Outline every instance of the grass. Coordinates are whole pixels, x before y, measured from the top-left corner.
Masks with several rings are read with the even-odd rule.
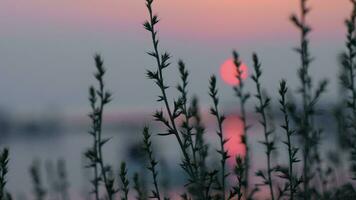
[[[294,165],[298,163],[300,161],[297,156],[298,151],[299,149],[295,147],[292,142],[292,138],[295,134],[295,130],[290,128],[292,127],[291,126],[288,113],[288,103],[286,99],[286,95],[288,90],[285,79],[280,82],[280,87],[279,91],[280,97],[280,104],[281,108],[280,108],[282,112],[284,117],[284,121],[282,125],[281,126],[284,130],[285,131],[286,139],[283,143],[287,146],[288,154],[288,168],[279,168],[276,170],[281,172],[283,176],[281,176],[282,178],[287,179],[286,187],[285,185],[286,190],[289,190],[289,194],[290,200],[294,200],[298,189],[298,187],[302,181],[294,174],[295,167]]]
[[[151,194],[150,198],[154,198],[160,200],[161,200],[161,195],[159,191],[158,182],[158,173],[156,167],[158,163],[156,159],[154,157],[153,153],[151,140],[151,136],[149,132],[149,128],[147,127],[145,127],[143,131],[143,141],[144,147],[143,147],[146,153],[147,153],[148,159],[149,164],[147,168],[151,173],[154,187],[154,190],[152,190],[152,194]],[[140,191],[138,194],[140,195]]]
[[[244,174],[240,174],[238,179],[240,179],[239,182],[242,186],[239,186],[244,188],[245,192],[249,192],[249,175],[250,161],[249,142],[248,131],[250,127],[247,123],[246,104],[250,97],[250,93],[244,91],[244,87],[245,85],[244,81],[242,77],[243,72],[241,68],[241,62],[239,58],[239,54],[235,51],[233,51],[233,58],[237,73],[237,77],[236,77],[239,83],[238,85],[233,87],[236,96],[238,97],[240,106],[240,118],[242,122],[243,128],[242,127],[243,132],[241,134],[242,136],[241,141],[244,146],[245,146],[245,151],[246,149],[244,160],[241,159],[243,158],[237,158],[237,164],[238,169],[239,173],[243,170]],[[238,165],[243,163],[245,165],[243,166],[238,167]]]
[[[6,147],[0,154],[0,199],[3,200],[7,199],[11,199],[11,195],[7,192],[5,187],[7,182],[8,167],[9,159],[9,151]]]
[[[89,88],[90,117],[91,123],[89,134],[93,142],[84,154],[91,174],[91,184],[90,199],[100,200],[105,199],[111,200],[118,199],[126,200],[134,198],[138,200],[152,199],[165,200],[179,197],[186,200],[245,199],[269,199],[273,200],[288,199],[292,200],[299,199],[356,199],[355,179],[356,175],[356,104],[355,72],[356,42],[356,0],[350,0],[353,7],[350,17],[346,21],[346,40],[345,51],[341,57],[341,66],[340,82],[345,94],[338,109],[338,130],[351,138],[344,149],[351,155],[347,163],[350,164],[350,170],[342,173],[350,174],[349,179],[345,180],[339,185],[332,182],[332,174],[336,174],[335,163],[326,161],[325,152],[321,151],[323,126],[318,117],[319,112],[318,103],[323,101],[322,96],[327,88],[328,80],[321,80],[317,85],[310,71],[313,59],[310,52],[309,37],[311,30],[307,20],[311,10],[308,6],[308,0],[300,0],[300,15],[294,14],[289,18],[300,34],[299,46],[295,48],[300,60],[297,76],[300,80],[296,93],[283,78],[280,83],[278,94],[269,96],[262,87],[262,64],[257,54],[253,54],[254,73],[251,78],[257,88],[254,95],[255,113],[259,120],[259,124],[249,124],[250,120],[248,114],[247,103],[252,102],[251,93],[244,88],[247,81],[242,78],[241,60],[238,53],[233,50],[232,55],[236,69],[239,84],[232,88],[238,100],[239,114],[243,126],[241,142],[245,147],[246,152],[245,156],[230,157],[226,144],[229,140],[223,128],[225,118],[220,108],[218,84],[215,75],[211,76],[207,90],[212,101],[210,112],[215,121],[217,146],[210,144],[205,136],[206,130],[202,118],[198,98],[190,94],[189,87],[190,73],[183,60],[178,61],[177,73],[180,79],[176,89],[179,96],[169,97],[167,91],[171,89],[165,77],[165,72],[172,68],[170,54],[161,50],[158,29],[159,19],[153,9],[155,0],[145,0],[149,18],[143,25],[151,37],[152,49],[148,53],[155,63],[155,67],[146,71],[146,75],[160,89],[157,100],[163,108],[154,112],[153,118],[163,126],[164,130],[152,133],[148,126],[142,129],[142,150],[146,157],[144,165],[150,181],[147,185],[141,173],[133,171],[124,161],[116,171],[105,159],[104,146],[111,140],[105,137],[103,131],[103,118],[106,106],[112,101],[112,95],[106,88],[104,79],[106,72],[102,57],[98,54],[94,56],[96,72],[94,74],[96,85]],[[164,170],[164,163],[159,162],[155,153],[153,140],[155,135],[172,138],[176,142],[181,159],[179,164],[184,175],[185,184],[176,188],[184,188],[174,198],[161,182],[162,179],[172,181]],[[52,184],[48,186],[44,184],[40,165],[37,161],[29,168],[33,186],[33,198],[39,200],[50,199],[53,191],[63,200],[69,200],[69,177],[64,161],[58,161],[57,168],[49,167],[48,172]],[[0,154],[0,200],[13,199],[6,187],[9,161],[9,151],[5,148]],[[254,172],[251,163],[256,162],[250,153],[251,145],[263,145],[265,149],[265,167]],[[271,112],[272,100],[275,95],[279,101],[281,119],[277,119],[280,127],[276,126]],[[250,126],[262,127],[263,140],[258,143],[249,139]],[[278,162],[272,158],[274,153],[283,154],[287,157],[287,162]],[[284,138],[281,146],[275,138],[280,135]],[[227,164],[228,159],[236,161],[231,169]],[[339,152],[333,152],[337,157]]]
[[[34,161],[32,165],[29,169],[33,184],[33,192],[36,200],[43,200],[45,199],[47,194],[47,190],[44,187],[43,182],[43,178],[41,175],[40,165],[39,161]]]
[[[266,150],[267,169],[266,173],[261,170],[257,171],[255,174],[263,179],[263,185],[268,185],[271,199],[275,200],[274,190],[273,185],[272,174],[276,169],[272,166],[271,159],[271,155],[274,150],[276,150],[275,143],[271,138],[274,130],[269,127],[270,122],[268,121],[267,114],[267,110],[270,105],[271,100],[268,96],[264,95],[262,91],[260,79],[262,74],[261,68],[261,64],[257,55],[258,54],[253,53],[253,59],[255,74],[251,78],[255,83],[257,92],[255,96],[258,102],[255,108],[256,113],[260,115],[260,123],[263,127],[264,141],[260,142],[265,146]]]
[[[226,179],[228,175],[226,172],[226,162],[229,157],[230,157],[227,150],[226,151],[225,145],[227,142],[229,140],[224,138],[224,134],[222,126],[225,119],[225,118],[219,111],[219,106],[218,108],[219,103],[218,90],[216,86],[216,78],[215,76],[211,76],[210,81],[209,94],[213,101],[213,105],[210,109],[210,113],[214,116],[215,116],[218,126],[217,134],[219,139],[220,149],[216,151],[220,154],[221,160],[221,165],[220,170],[221,170],[220,174],[221,178],[220,179],[220,183],[217,184],[221,184],[221,198],[225,200],[226,186]]]
[[[91,86],[89,89],[89,98],[90,104],[92,111],[89,115],[92,122],[91,131],[90,129],[89,133],[93,138],[93,146],[84,154],[89,161],[88,168],[93,168],[94,177],[92,181],[93,187],[93,191],[96,200],[100,200],[100,189],[99,187],[100,183],[103,183],[106,191],[106,196],[109,200],[113,199],[115,194],[118,190],[115,188],[114,184],[115,180],[113,176],[113,172],[111,166],[104,163],[103,150],[103,146],[111,139],[102,137],[102,128],[104,107],[111,101],[111,92],[106,91],[104,81],[103,79],[106,71],[103,65],[103,61],[100,55],[96,54],[94,58],[97,71],[94,76],[98,83],[98,88]]]
[[[355,48],[356,40],[355,36],[356,10],[356,1],[351,1],[353,5],[353,10],[350,16],[351,17],[344,22],[347,28],[346,45],[346,51],[341,55],[343,69],[341,70],[345,73],[341,73],[340,80],[343,87],[347,92],[347,96],[344,100],[346,104],[346,110],[348,111],[345,117],[346,125],[346,130],[348,130],[351,135],[352,140],[351,147],[351,158],[352,166],[351,166],[354,179],[356,178],[356,149],[355,142],[356,134],[355,136],[356,128],[355,124],[356,118],[356,99],[355,76],[355,61],[356,53]]]

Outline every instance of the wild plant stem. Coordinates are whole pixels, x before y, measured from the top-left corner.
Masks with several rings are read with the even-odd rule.
[[[144,149],[147,154],[149,163],[148,170],[151,172],[154,186],[154,189],[152,198],[157,198],[155,199],[161,200],[161,197],[158,185],[158,181],[157,179],[158,173],[156,169],[156,165],[158,164],[155,158],[154,157],[152,147],[151,136],[149,132],[149,128],[147,127],[146,126],[143,130],[143,135]]]
[[[345,56],[347,61],[348,62],[344,64],[347,71],[348,69],[349,73],[348,81],[349,79],[349,84],[346,88],[350,91],[352,100],[350,105],[353,115],[352,127],[356,130],[356,125],[354,124],[356,120],[356,97],[355,78],[355,74],[354,70],[355,66],[354,62],[355,54],[355,39],[356,41],[355,34],[356,13],[356,1],[352,0],[351,1],[353,4],[353,9],[351,14],[350,19],[346,20],[347,30],[347,40],[346,44],[347,50],[347,56]]]
[[[280,84],[280,88],[279,92],[281,97],[280,102],[281,106],[281,110],[284,116],[284,123],[282,126],[286,133],[287,139],[288,140],[284,143],[286,144],[288,149],[289,167],[289,171],[288,176],[289,180],[290,198],[290,200],[294,200],[295,193],[295,187],[293,177],[294,179],[293,170],[293,163],[296,162],[295,158],[291,141],[291,135],[292,135],[294,131],[290,130],[290,126],[288,112],[288,108],[286,100],[286,94],[288,89],[286,86],[286,81],[282,80]]]
[[[289,133],[287,137],[288,146],[289,162],[289,172],[290,176],[289,174],[290,194],[290,200],[293,200],[294,198],[294,189],[293,172],[293,165],[292,156],[291,139]],[[285,117],[286,123],[287,121],[286,117]]]
[[[103,79],[106,71],[103,65],[103,61],[100,55],[96,54],[94,58],[97,71],[94,76],[97,81],[99,85],[98,90],[93,86],[90,87],[89,92],[89,98],[90,104],[92,111],[89,115],[92,121],[91,130],[88,132],[93,136],[94,144],[93,148],[88,150],[85,155],[91,162],[88,167],[94,168],[94,180],[92,180],[94,187],[95,198],[100,198],[99,189],[99,182],[103,181],[109,200],[112,200],[114,195],[117,191],[115,190],[113,185],[114,179],[109,178],[106,173],[111,172],[110,166],[105,166],[103,157],[102,148],[105,143],[109,141],[109,139],[102,139],[102,127],[104,107],[107,104],[111,101],[111,93],[105,90],[104,85],[104,81]],[[98,98],[99,96],[99,102],[97,102]]]
[[[234,87],[235,95],[239,98],[240,108],[241,113],[240,118],[242,122],[243,127],[242,131],[243,130],[241,138],[242,142],[245,146],[245,151],[246,149],[244,162],[245,168],[245,173],[244,178],[243,185],[245,189],[245,193],[247,193],[249,189],[249,165],[250,155],[249,148],[247,130],[248,132],[249,127],[247,124],[247,119],[245,105],[250,96],[250,94],[248,93],[244,93],[244,86],[243,73],[244,73],[241,68],[242,63],[240,61],[238,53],[235,51],[233,51],[233,57],[235,66],[237,71],[237,75],[238,85]]]
[[[355,48],[356,46],[355,26],[356,20],[356,0],[350,0],[353,5],[353,9],[350,18],[345,21],[347,29],[346,42],[347,52],[342,55],[342,64],[344,68],[343,70],[344,72],[341,77],[341,81],[344,87],[350,94],[347,98],[345,103],[352,114],[352,116],[347,116],[350,118],[349,123],[350,123],[347,128],[351,128],[351,135],[352,139],[351,146],[351,168],[353,175],[353,179],[356,179],[356,120],[356,99],[355,76],[355,62],[354,60],[356,56]]]
[[[158,72],[160,88],[162,94],[162,98],[169,117],[170,123],[172,127],[172,130],[178,142],[183,154],[184,158],[188,161],[190,160],[189,156],[185,150],[184,151],[184,146],[181,138],[177,129],[177,128],[171,109],[169,105],[167,96],[166,91],[163,80],[163,74],[162,69],[165,67],[162,64],[160,57],[160,53],[158,49],[158,44],[157,33],[155,29],[155,25],[158,21],[156,23],[154,17],[152,10],[152,6],[153,0],[147,0],[147,6],[149,13],[151,29],[150,31],[153,44],[154,51],[157,65],[158,69]],[[189,168],[192,173],[193,171],[190,165],[189,164]]]
[[[264,137],[265,141],[262,143],[266,146],[267,166],[267,180],[270,192],[271,198],[273,200],[275,200],[273,188],[272,177],[271,156],[272,151],[274,150],[274,146],[273,142],[270,141],[269,136],[272,132],[273,131],[268,130],[268,124],[267,120],[266,109],[269,105],[270,100],[267,96],[265,100],[263,93],[262,95],[262,93],[260,81],[260,76],[262,75],[261,66],[257,54],[254,53],[253,56],[254,65],[255,73],[252,77],[256,84],[257,93],[256,96],[259,102],[259,104],[256,108],[257,113],[259,113],[262,119],[261,118],[261,123],[263,127]]]
[[[179,132],[175,121],[176,113],[173,113],[169,105],[166,90],[168,87],[164,85],[163,73],[163,69],[170,65],[166,63],[169,59],[169,55],[166,53],[161,55],[158,49],[157,31],[155,30],[155,26],[158,22],[157,16],[153,15],[152,6],[153,0],[146,0],[146,5],[148,9],[149,13],[149,21],[144,24],[145,28],[150,32],[153,44],[153,52],[149,54],[155,58],[157,66],[157,73],[150,72],[149,78],[156,80],[156,83],[159,87],[161,91],[160,101],[163,101],[168,115],[169,121],[165,122],[165,124],[169,130],[169,134],[174,134],[177,140],[183,155],[185,166],[184,164],[185,169],[190,177],[190,178],[194,183],[198,183],[198,173],[192,166],[191,160],[189,155],[185,147],[182,139]]]
[[[35,197],[36,200],[44,200],[46,196],[47,193],[43,186],[43,182],[41,177],[40,166],[39,162],[35,160],[30,168],[30,174],[32,179],[33,185],[34,186],[33,190]]]
[[[144,200],[146,199],[146,195],[145,194],[144,189],[141,184],[139,174],[137,173],[135,173],[133,179],[134,186],[133,186],[137,193],[136,200]]]
[[[120,168],[120,178],[122,185],[123,196],[122,194],[121,199],[122,200],[128,200],[129,186],[129,180],[127,178],[127,172],[126,163],[124,162],[122,162]]]
[[[99,107],[97,111],[97,124],[96,128],[97,134],[97,148],[96,146],[98,153],[98,162],[100,166],[104,184],[108,195],[108,200],[113,200],[113,192],[111,186],[109,185],[109,181],[107,177],[107,172],[108,172],[107,168],[104,164],[104,160],[102,150],[102,146],[108,141],[103,141],[102,138],[102,129],[103,115],[105,103],[106,104],[110,102],[110,97],[111,95],[107,92],[105,91],[103,77],[105,73],[105,71],[103,67],[103,61],[102,61],[100,56],[97,55],[95,58],[96,62],[96,65],[98,69],[98,73],[96,77],[99,83],[99,89],[97,93],[99,97]]]
[[[223,154],[223,158],[221,160],[221,174],[222,192],[222,198],[225,199],[225,191],[226,191],[225,187],[226,181],[225,182],[226,176],[225,172],[226,168],[226,157],[225,159]],[[224,141],[222,125],[222,122],[220,122],[218,124],[218,129],[220,133],[220,150],[221,152],[225,152],[225,148],[224,145],[226,142]],[[216,119],[219,121],[220,121],[220,116],[219,112],[218,107],[219,106],[215,105],[216,113],[217,111]]]
[[[57,165],[58,171],[58,175],[60,182],[59,189],[61,197],[62,200],[70,200],[70,198],[68,192],[69,184],[67,174],[66,164],[64,160],[58,160]]]
[[[192,135],[192,128],[190,124],[191,112],[192,111],[188,108],[187,101],[187,93],[188,78],[189,72],[186,70],[184,62],[181,60],[178,62],[180,75],[182,80],[182,84],[177,87],[178,90],[181,94],[181,98],[180,96],[181,102],[181,109],[184,116],[183,128],[186,130],[186,136],[189,143],[189,144],[193,158],[193,167],[196,173],[198,173],[198,167],[196,155],[196,149],[195,151]]]
[[[96,132],[96,125],[97,123],[95,111],[96,110],[95,105],[96,101],[96,97],[95,92],[93,87],[91,87],[89,91],[90,95],[91,109],[92,107],[93,112],[90,116],[92,120],[92,132],[88,132],[93,136],[93,140],[92,157],[90,157],[88,156],[89,159],[92,159],[92,161],[91,165],[94,169],[94,179],[92,180],[93,186],[94,184],[94,189],[93,193],[95,194],[95,200],[100,200],[99,193],[99,177],[98,170],[99,172],[97,161],[97,152],[98,142]]]
[[[225,117],[220,114],[218,106],[219,100],[218,95],[218,91],[216,87],[216,77],[212,76],[210,80],[210,83],[209,94],[213,101],[213,105],[210,110],[211,114],[215,116],[218,124],[218,129],[217,134],[219,137],[220,146],[220,150],[218,150],[218,152],[221,156],[221,179],[222,189],[221,187],[222,193],[222,199],[225,199],[225,193],[226,191],[225,186],[226,182],[225,180],[227,176],[225,171],[226,169],[225,164],[226,166],[226,161],[229,157],[228,153],[225,149],[224,145],[225,145],[227,141],[224,137],[222,125],[225,118]]]
[[[100,145],[98,147],[98,151],[99,161],[98,159],[100,166],[102,175],[106,190],[107,190],[109,200],[112,200],[113,198],[113,194],[111,193],[111,189],[108,182],[106,166],[104,164],[102,150],[102,140],[101,136],[102,132],[102,118],[104,106],[104,100],[102,95],[100,95],[100,107],[98,123],[98,143],[96,144]],[[102,81],[100,84],[100,91],[103,95],[104,93],[104,87]]]
[[[5,200],[6,198],[6,192],[5,187],[7,182],[7,178],[6,177],[8,173],[9,154],[9,151],[6,147],[0,154],[0,200]]]
[[[299,70],[299,76],[301,83],[301,89],[303,105],[303,109],[302,120],[301,124],[300,131],[304,140],[303,163],[303,175],[304,199],[309,199],[310,167],[308,163],[310,162],[311,130],[311,120],[310,111],[309,107],[311,99],[311,78],[309,75],[309,65],[312,60],[309,54],[309,42],[307,36],[311,29],[306,23],[306,16],[310,10],[307,6],[307,0],[300,0],[301,15],[299,20],[295,15],[292,15],[291,20],[297,27],[300,31],[300,46],[297,50],[300,55],[301,64],[301,68]]]

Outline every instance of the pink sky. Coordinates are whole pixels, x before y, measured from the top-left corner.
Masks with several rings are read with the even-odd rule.
[[[292,33],[295,34],[294,30],[288,20],[290,13],[298,11],[298,0],[189,0],[156,0],[155,9],[162,18],[161,29],[170,36],[187,39],[210,39],[243,37],[248,39],[258,37],[285,37]],[[147,15],[144,4],[144,0],[104,0],[100,1],[92,0],[2,0],[0,4],[1,22],[10,27],[7,32],[15,31],[22,27],[38,27],[49,25],[60,27],[64,29],[97,29],[103,31],[134,32],[141,28],[140,24],[144,21]],[[343,22],[351,8],[347,0],[314,0],[309,3],[313,9],[309,20],[321,37],[334,37],[344,33]]]
[[[31,110],[33,106],[27,106],[28,99],[35,99],[36,95],[47,94],[42,102],[32,101],[40,109],[45,102],[68,106],[65,100],[69,97],[73,98],[71,106],[76,108],[83,105],[81,100],[86,99],[86,90],[83,90],[82,96],[74,97],[77,92],[88,86],[90,78],[91,70],[88,66],[92,65],[91,55],[95,52],[102,53],[113,74],[108,78],[113,86],[128,82],[135,86],[135,90],[148,91],[144,94],[154,99],[156,94],[149,93],[152,89],[143,77],[148,64],[151,60],[145,54],[151,47],[150,37],[141,24],[148,18],[144,0],[0,0],[0,52],[2,56],[2,69],[7,74],[0,79],[0,89],[7,90],[6,85],[11,84],[16,86],[9,97],[0,101],[0,105],[26,106]],[[298,32],[288,19],[292,12],[299,12],[298,0],[156,0],[154,8],[162,20],[159,26],[162,49],[168,50],[173,56],[172,62],[179,58],[184,59],[190,67],[193,76],[206,81],[212,73],[218,74],[221,64],[231,56],[231,49],[238,49],[245,64],[250,65],[251,51],[257,51],[262,57],[265,67],[273,70],[267,71],[266,80],[270,86],[280,79],[275,76],[292,77],[291,81],[296,81],[294,68],[289,63],[297,63],[298,56],[291,50],[299,41]],[[327,76],[338,72],[336,56],[344,49],[345,29],[343,22],[351,12],[350,0],[310,0],[310,5],[313,9],[308,20],[314,29],[311,36],[311,41],[313,56],[317,57],[315,69],[323,69],[315,76]],[[117,93],[123,94],[118,104],[135,107],[141,104],[145,107],[149,103],[139,94],[131,94],[129,90],[125,90],[120,87],[115,87]],[[207,82],[202,81],[192,85],[194,91],[198,91],[198,95],[206,95],[205,89]],[[231,93],[230,88],[225,84],[226,95]],[[52,81],[53,85],[47,87],[45,83]],[[66,81],[61,80],[59,74],[66,77]],[[130,77],[140,77],[136,81]],[[43,90],[34,90],[39,87]],[[273,73],[276,69],[279,73]],[[176,77],[171,74],[170,78]]]

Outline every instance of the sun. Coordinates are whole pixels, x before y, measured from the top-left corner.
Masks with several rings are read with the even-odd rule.
[[[234,86],[238,85],[239,84],[239,80],[237,78],[238,72],[234,63],[234,60],[232,59],[228,59],[221,65],[220,70],[220,75],[224,82],[229,85]],[[241,76],[242,80],[246,79],[248,75],[248,68],[246,64],[242,63],[240,67],[240,69],[242,72]]]
[[[242,142],[243,128],[243,123],[239,117],[235,115],[230,115],[226,117],[226,118],[223,125],[223,130],[226,135],[226,139],[228,139],[228,143],[227,141],[226,146],[229,155],[232,159],[229,160],[234,163],[234,158],[238,155],[243,157],[246,153],[246,148],[244,144]]]

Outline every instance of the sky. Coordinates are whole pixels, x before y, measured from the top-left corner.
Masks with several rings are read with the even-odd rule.
[[[149,34],[143,29],[142,24],[147,18],[147,12],[143,0],[0,0],[0,94],[0,108],[18,112],[46,112],[54,109],[64,112],[82,112],[88,110],[87,93],[90,84],[95,83],[92,75],[94,68],[93,55],[98,52],[103,56],[105,65],[108,71],[106,82],[108,87],[115,94],[111,110],[133,110],[148,109],[152,106],[157,106],[155,101],[158,90],[151,81],[145,78],[145,70],[155,68],[154,62],[146,53],[152,46]],[[298,85],[296,71],[299,65],[298,56],[292,49],[298,44],[299,34],[288,19],[291,13],[299,13],[298,0],[164,0],[155,0],[154,9],[160,18],[159,33],[161,47],[172,54],[172,65],[166,73],[168,84],[175,87],[177,83],[177,60],[184,59],[191,74],[190,88],[191,94],[198,94],[203,104],[208,104],[208,79],[211,74],[218,74],[220,65],[231,57],[231,51],[236,48],[245,64],[251,67],[251,54],[256,51],[260,56],[264,73],[263,84],[272,96],[277,94],[276,89],[281,78],[287,79],[291,88],[295,89]],[[351,8],[348,0],[310,0],[311,13],[308,20],[313,29],[311,36],[311,53],[316,59],[311,68],[312,75],[318,80],[324,77],[332,79],[327,98],[331,103],[337,94],[337,81],[335,77],[338,71],[337,56],[344,48],[345,33],[344,20],[349,15]],[[231,104],[235,101],[231,87],[219,79],[219,86],[224,104]],[[249,79],[247,83],[248,88],[254,91],[253,85]]]

